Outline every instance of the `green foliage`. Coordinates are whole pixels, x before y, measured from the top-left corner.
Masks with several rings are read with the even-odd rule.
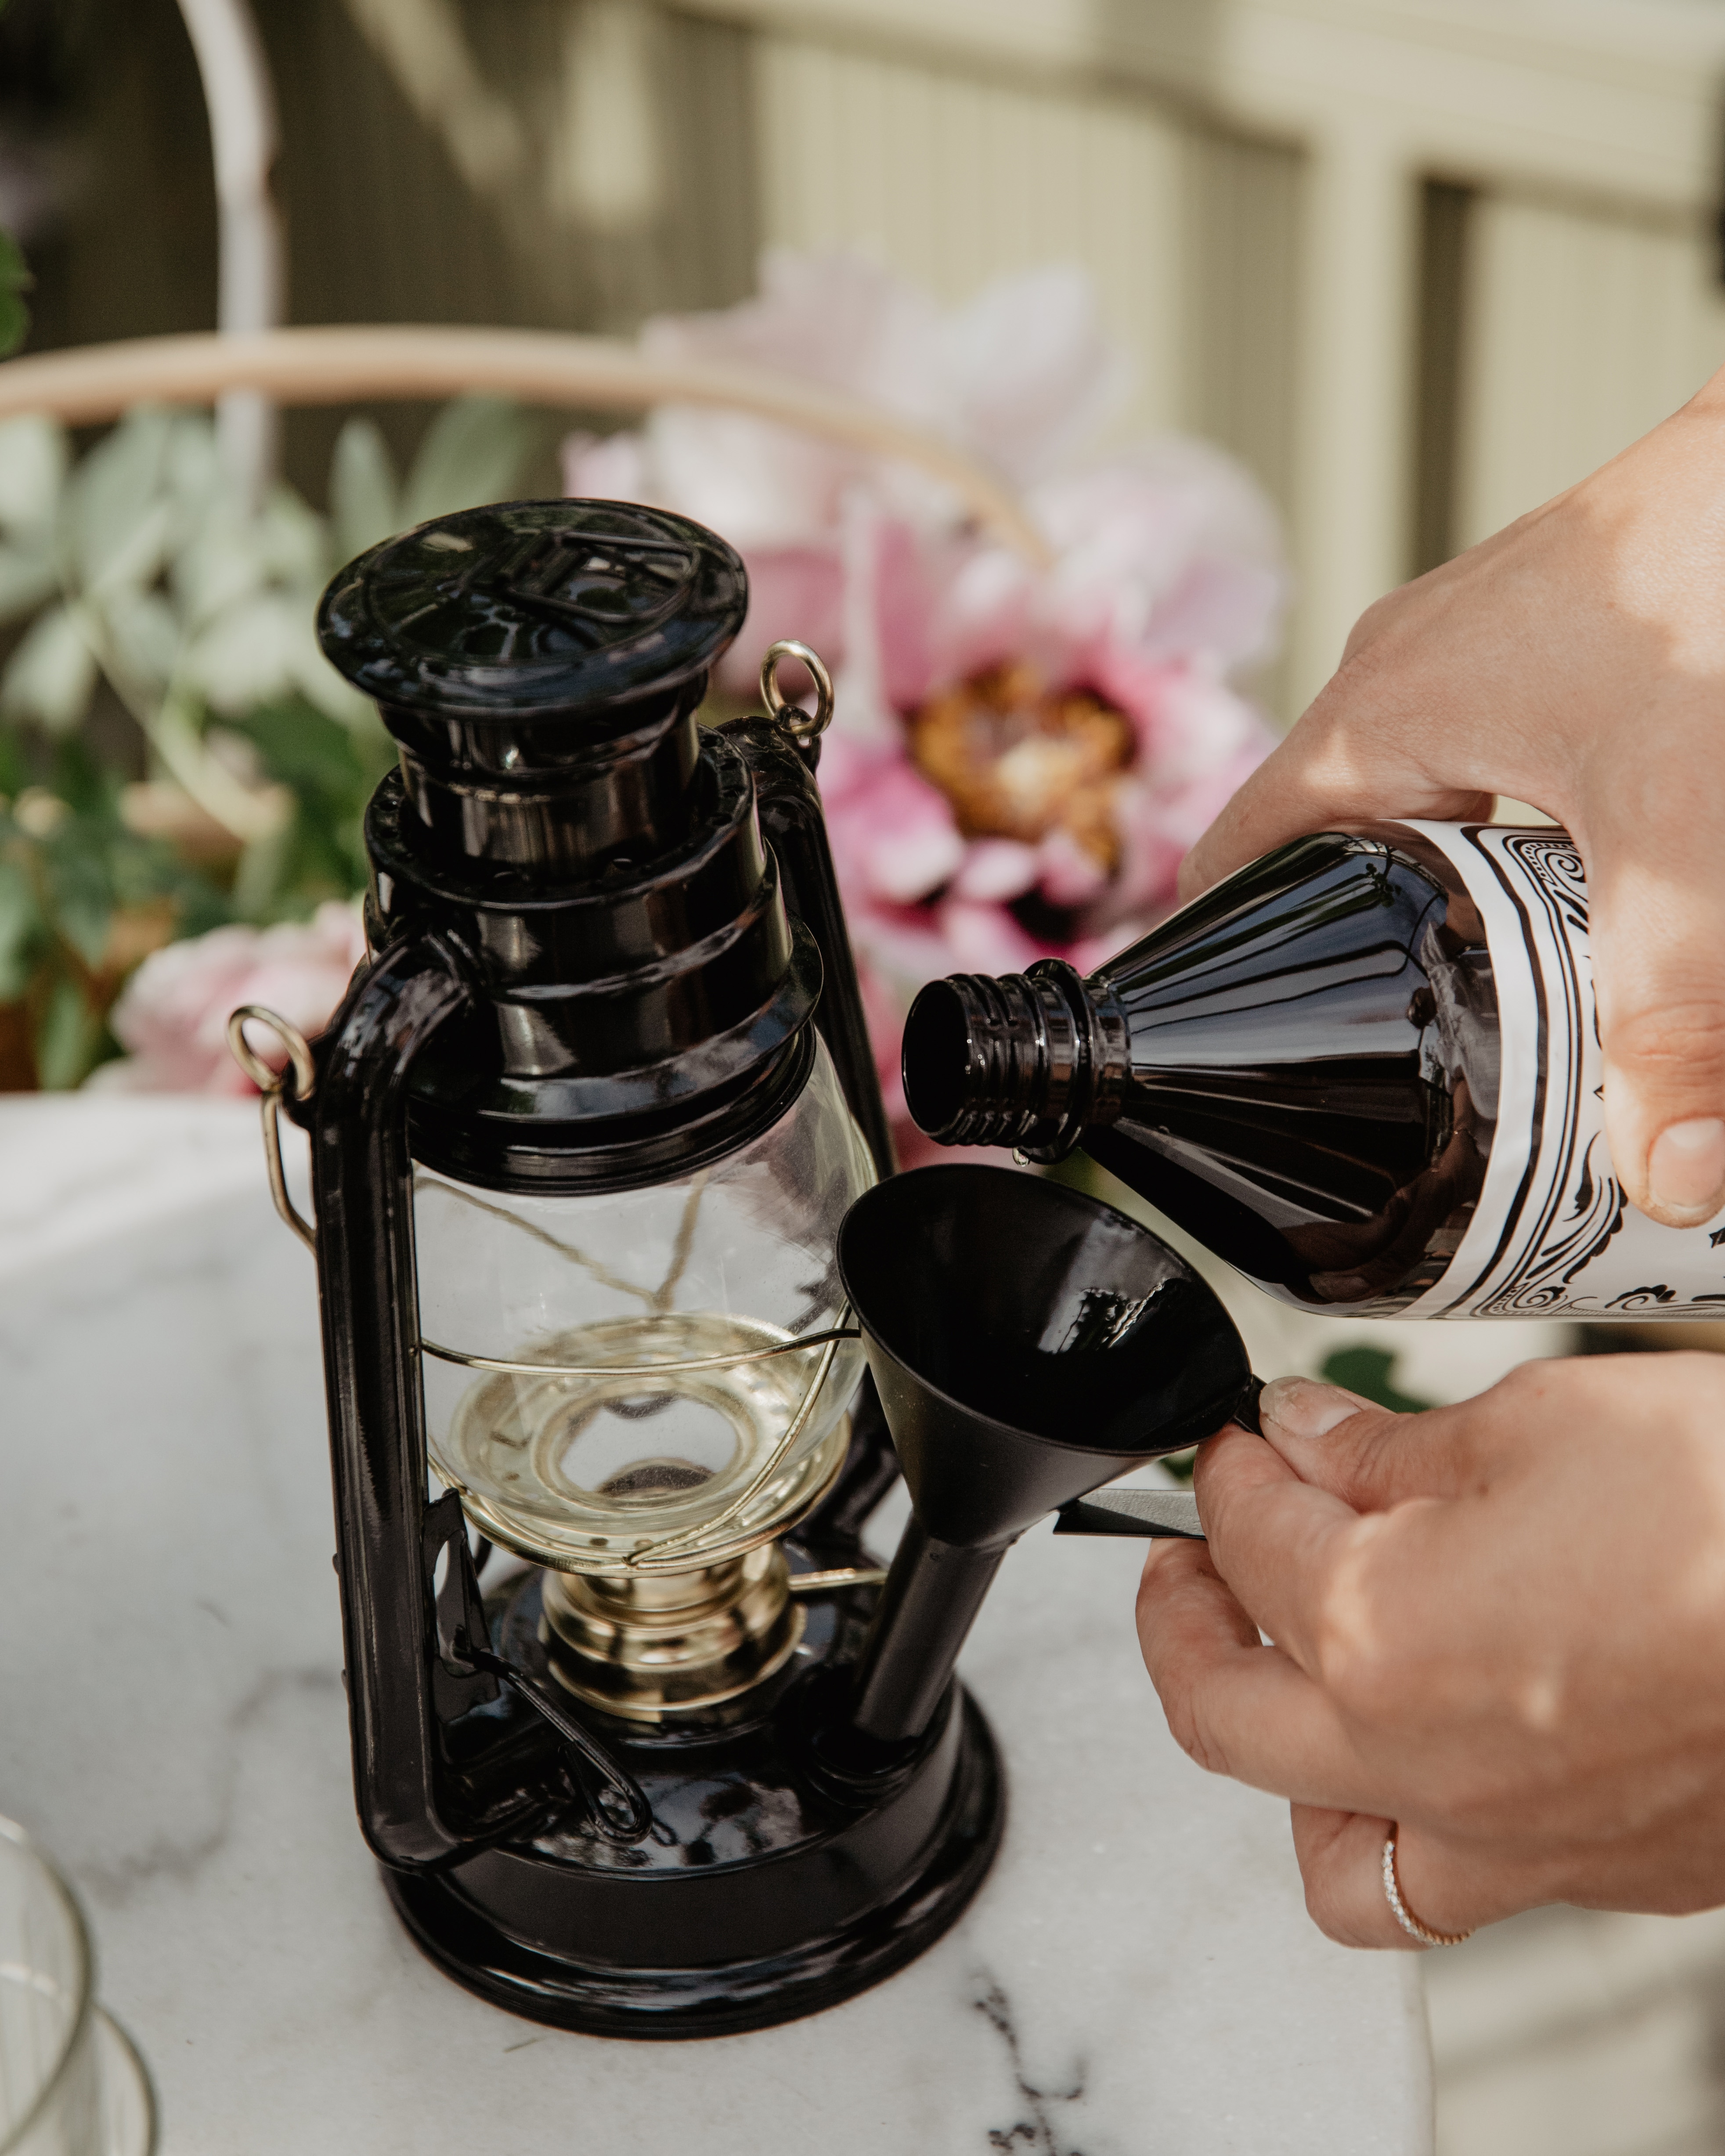
[[[262,922],[305,916],[323,899],[349,897],[363,886],[362,809],[394,752],[373,709],[325,661],[314,635],[316,601],[333,571],[356,552],[425,517],[511,494],[537,439],[515,407],[479,398],[459,400],[436,417],[408,473],[398,476],[376,426],[351,419],[336,442],[326,519],[283,485],[250,505],[223,464],[211,420],[187,412],[136,409],[74,465],[64,429],[39,416],[0,423],[0,629],[13,624],[0,682],[0,1002],[26,1004],[39,1078],[44,1086],[74,1086],[115,1048],[105,1016],[129,968],[152,943],[234,920]],[[141,736],[148,787],[96,762],[90,742],[112,739],[116,704]]]
[[[25,1002],[29,1008],[39,1083],[49,1091],[74,1086],[116,1049],[105,1024],[105,1011],[124,974],[115,957],[116,923],[123,918],[143,935],[134,956],[170,929],[196,934],[229,916],[224,894],[164,844],[133,833],[121,819],[121,785],[75,739],[59,743],[49,767],[52,786],[23,786],[0,808],[0,1002]],[[14,732],[0,730],[0,774],[16,781],[26,765],[25,747]]]
[[[0,229],[0,358],[8,355],[21,344],[28,331],[31,316],[23,295],[34,282],[17,244],[8,234]]]
[[[1422,1412],[1434,1403],[1399,1391],[1392,1382],[1396,1358],[1393,1353],[1362,1344],[1335,1350],[1326,1358],[1320,1373],[1323,1379],[1379,1406],[1399,1413]]]
[[[270,778],[289,788],[294,808],[264,872],[260,871],[245,911],[253,918],[294,917],[323,899],[347,897],[364,886],[367,872],[362,831],[363,810],[377,785],[394,760],[394,743],[369,710],[367,724],[345,727],[301,698],[258,706],[236,722],[235,730],[254,745]]]

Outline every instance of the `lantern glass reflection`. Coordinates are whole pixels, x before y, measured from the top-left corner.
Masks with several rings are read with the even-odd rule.
[[[415,1174],[415,1216],[431,1462],[484,1532],[541,1563],[574,1571],[612,1572],[667,1543],[685,1567],[757,1542],[808,1501],[843,1452],[843,1415],[863,1369],[860,1346],[850,1339],[763,1357],[759,1351],[835,1330],[845,1310],[832,1254],[839,1220],[875,1173],[819,1037],[809,1077],[793,1104],[768,1131],[737,1152],[660,1184],[598,1194],[537,1197],[475,1188],[420,1168]],[[486,1361],[547,1367],[530,1371],[489,1369],[439,1358],[437,1347]]]

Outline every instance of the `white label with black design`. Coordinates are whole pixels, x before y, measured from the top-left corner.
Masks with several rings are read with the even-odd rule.
[[[1574,842],[1562,829],[1419,822],[1408,822],[1452,862],[1484,920],[1501,1021],[1501,1061],[1496,1129],[1483,1187],[1471,1219],[1442,1278],[1402,1314],[1410,1317],[1725,1318],[1725,1224],[1679,1230],[1653,1223],[1630,1205],[1613,1172],[1603,1123],[1602,1065],[1594,1004],[1584,866]]]

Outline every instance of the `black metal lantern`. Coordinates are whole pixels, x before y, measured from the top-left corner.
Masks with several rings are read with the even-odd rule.
[[[319,629],[333,663],[377,701],[402,753],[367,811],[369,960],[313,1046],[264,1012],[235,1014],[236,1050],[311,1139],[318,1261],[357,1807],[397,1907],[424,1950],[475,1991],[542,2021],[618,2035],[713,2035],[792,2018],[864,1989],[938,1937],[976,1889],[999,1840],[1004,1802],[993,1739],[951,1668],[1005,1547],[1045,1509],[1216,1424],[1246,1377],[1237,1336],[1190,1270],[1129,1221],[1034,1178],[961,1168],[896,1179],[845,1217],[893,1163],[812,773],[831,691],[812,653],[821,706],[812,718],[778,698],[770,654],[762,716],[698,729],[708,671],[743,620],[747,578],[733,551],[685,518],[619,503],[555,501],[479,509],[427,524],[359,557],[325,594]],[[897,1470],[864,1350],[892,1406],[919,1510],[888,1578],[866,1560],[860,1527]],[[248,1017],[275,1024],[292,1052],[280,1081],[245,1046]],[[490,1592],[480,1578],[496,1545],[526,1561]]]
[[[812,1694],[857,1650],[880,1576],[861,1562],[857,1526],[895,1471],[877,1407],[854,1401],[864,1365],[833,1257],[839,1220],[891,1159],[812,773],[819,722],[787,706],[718,731],[696,726],[710,667],[742,622],[747,578],[732,550],[685,518],[625,505],[560,501],[489,507],[443,519],[371,550],[331,585],[319,623],[331,660],[377,703],[402,753],[367,813],[369,963],[288,1087],[288,1111],[310,1133],[357,1795],[362,1825],[414,1937],[464,1984],[535,2018],[607,2033],[675,2036],[744,2028],[803,2013],[870,1984],[944,1928],[985,1870],[999,1829],[1000,1782],[980,1716],[954,1702],[912,1758],[861,1777],[823,1765],[810,1744]],[[472,1532],[531,1560],[486,1608]]]

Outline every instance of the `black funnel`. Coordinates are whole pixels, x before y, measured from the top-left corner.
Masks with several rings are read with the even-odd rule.
[[[838,1236],[838,1262],[917,1515],[899,1549],[859,1672],[855,1721],[869,1735],[896,1742],[919,1734],[939,1702],[955,1656],[1008,1543],[1036,1519],[1150,1458],[1194,1444],[1224,1424],[1251,1382],[1245,1347],[1217,1296],[1177,1253],[1122,1213],[1059,1183],[1005,1168],[957,1164],[909,1172],[875,1188],[850,1208]]]

